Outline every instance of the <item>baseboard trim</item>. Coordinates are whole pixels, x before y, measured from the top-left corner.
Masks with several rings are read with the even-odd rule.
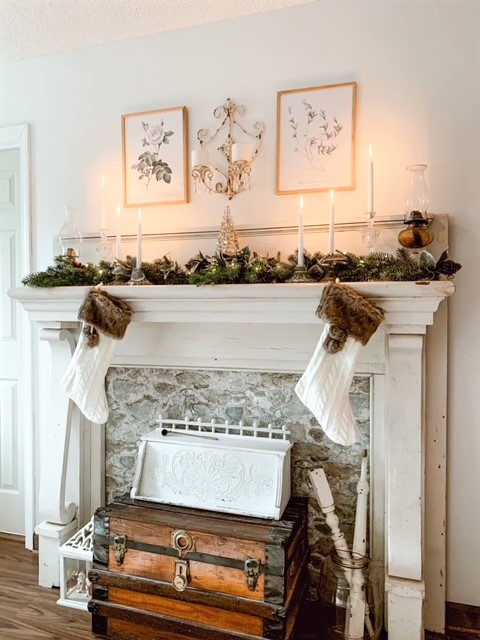
[[[452,602],[445,602],[445,608],[446,626],[445,635],[436,633],[429,631],[425,631],[425,640],[476,640],[480,639],[480,607]]]
[[[425,631],[425,640],[480,640],[480,607],[457,603],[445,602],[446,628],[445,634],[442,634],[429,631]],[[318,604],[313,602],[305,602],[302,611],[301,621],[302,631],[299,636],[300,640],[318,640],[319,636],[318,632],[319,622],[322,618],[322,614]]]
[[[450,602],[446,602],[446,627],[448,631],[465,634],[480,635],[480,607],[476,606]]]
[[[25,544],[25,536],[23,535],[6,533],[4,532],[0,532],[0,538],[5,539],[10,541],[19,542]]]

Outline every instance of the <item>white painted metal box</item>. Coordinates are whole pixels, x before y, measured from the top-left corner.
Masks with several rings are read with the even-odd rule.
[[[291,493],[290,456],[291,443],[287,439],[288,431],[284,428],[265,427],[223,424],[184,420],[164,420],[160,418],[159,427],[141,438],[131,496],[136,499],[264,518],[280,519]]]

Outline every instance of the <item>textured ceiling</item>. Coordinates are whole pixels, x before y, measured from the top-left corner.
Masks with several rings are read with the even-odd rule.
[[[0,0],[0,63],[31,58],[135,37],[232,18],[238,16],[279,9],[295,5],[300,5],[319,0]]]

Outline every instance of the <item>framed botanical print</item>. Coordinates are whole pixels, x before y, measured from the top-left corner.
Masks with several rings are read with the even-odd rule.
[[[152,205],[179,204],[188,202],[189,182],[187,177],[188,139],[188,130],[187,107],[179,107],[122,115],[123,184],[124,194],[124,207],[136,207]]]
[[[356,82],[347,83],[283,91],[277,93],[277,170],[276,191],[279,195],[330,190],[354,189],[354,151],[355,127]]]

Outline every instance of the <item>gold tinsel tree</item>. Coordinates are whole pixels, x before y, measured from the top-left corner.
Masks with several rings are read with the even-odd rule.
[[[227,206],[224,213],[218,237],[216,249],[218,253],[231,256],[238,254],[240,250],[237,235],[236,229],[235,229],[229,206]]]

